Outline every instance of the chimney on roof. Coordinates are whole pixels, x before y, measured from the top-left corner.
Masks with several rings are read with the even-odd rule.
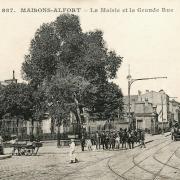
[[[13,79],[15,79],[15,71],[13,69]]]

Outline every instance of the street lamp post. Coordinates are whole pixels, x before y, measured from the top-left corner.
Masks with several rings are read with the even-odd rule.
[[[127,77],[128,81],[128,114],[129,124],[129,128],[131,128],[132,124],[131,120],[130,109],[131,102],[130,101],[130,93],[131,85],[136,81],[147,80],[156,79],[154,80],[159,79],[166,78],[168,77],[158,77],[144,78],[132,79],[132,75],[131,77],[130,72]]]

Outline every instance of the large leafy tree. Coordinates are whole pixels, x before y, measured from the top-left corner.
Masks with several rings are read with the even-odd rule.
[[[23,83],[16,83],[18,84],[13,83],[4,87],[0,90],[1,94],[0,96],[1,112],[1,117],[6,114],[8,113],[12,115],[10,116],[23,116],[24,119],[29,120],[30,118],[34,120],[39,120],[44,112],[42,113],[43,108],[45,112],[46,108],[45,103],[46,99],[45,94],[43,91],[43,90],[38,89],[38,91],[35,91],[33,87],[31,85]]]
[[[97,96],[97,100],[95,103],[95,107],[94,113],[96,113],[99,118],[108,119],[114,118],[118,116],[118,110],[122,111],[123,110],[122,101],[122,93],[118,86],[115,84],[111,82],[112,83],[108,83],[100,84],[98,87]]]
[[[35,90],[30,84],[20,83],[14,84],[16,83],[12,83],[0,89],[0,102],[1,106],[0,109],[0,113],[1,119],[4,115],[8,114],[12,117],[17,117],[17,126],[19,126],[19,120],[18,122],[19,117],[23,118],[25,120],[31,120],[32,126],[34,123],[34,121],[39,121],[43,116],[47,109],[46,103],[46,95],[42,89],[42,88]],[[32,127],[32,132],[30,133],[33,133],[33,129]]]
[[[0,101],[1,103],[1,110],[2,108],[1,115],[3,115],[9,113],[13,116],[18,116],[20,115],[25,117],[26,118],[30,116],[31,116],[31,110],[33,105],[32,98],[32,89],[26,84],[17,84],[11,83],[13,84],[8,85],[1,89]]]
[[[79,103],[89,108],[90,112],[99,112],[101,118],[103,117],[108,118],[108,113],[118,108],[121,97],[122,99],[122,94],[119,88],[108,81],[116,77],[116,73],[122,62],[122,57],[118,56],[114,51],[109,51],[104,40],[102,31],[98,30],[87,32],[82,31],[78,15],[62,14],[55,21],[47,24],[43,24],[36,32],[34,37],[31,42],[29,54],[25,56],[25,60],[22,66],[22,71],[24,79],[28,80],[36,89],[44,85],[49,89],[47,91],[50,97],[54,93],[50,92],[55,88],[57,88],[54,95],[56,103],[60,101],[53,111],[55,111],[61,107],[62,112],[58,112],[55,114],[64,114],[64,119],[67,113],[62,111],[68,107],[63,108],[66,103],[72,102],[72,96],[75,92]],[[75,85],[76,88],[72,87],[71,85]],[[84,87],[85,91],[81,91]],[[84,84],[80,82],[86,82]]]
[[[88,88],[88,91],[93,88],[89,82],[82,78],[83,77],[77,76],[67,75],[66,78],[63,78],[58,75],[60,74],[58,74],[52,78],[51,82],[48,83],[48,86],[46,86],[46,90],[48,97],[49,107],[50,105],[49,111],[52,117],[55,119],[59,118],[60,119],[66,119],[70,116],[69,115],[70,110],[76,113],[78,107],[76,106],[79,105],[75,102],[78,95],[78,98],[81,98],[80,95],[83,96],[86,92]],[[58,114],[58,118],[57,116]]]

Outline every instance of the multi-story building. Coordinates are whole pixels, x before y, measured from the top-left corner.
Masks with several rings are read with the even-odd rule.
[[[151,132],[152,133],[156,133],[158,129],[158,121],[157,117],[158,117],[156,110],[156,106],[152,106],[154,105],[150,102],[149,102],[147,98],[143,100],[142,99],[140,91],[139,91],[138,95],[135,95],[131,96],[130,101],[130,105],[131,119],[133,123],[134,126],[138,129],[144,129]],[[126,113],[125,119],[128,121],[129,120],[128,117],[127,113],[128,111],[128,98],[126,95],[124,98],[124,109]]]
[[[169,107],[170,115],[169,115],[171,119],[172,123],[172,124],[176,122],[180,123],[180,103],[176,101],[173,99],[174,100],[170,100],[169,103]]]
[[[175,105],[171,105],[171,109],[170,108],[170,104],[169,97],[164,91],[165,90],[160,90],[159,92],[153,91],[148,91],[147,89],[145,93],[141,93],[141,91],[138,91],[138,95],[132,95],[130,98],[130,106],[131,112],[134,112],[136,120],[139,121],[138,118],[139,120],[138,116],[148,116],[149,118],[150,119],[145,121],[148,122],[149,120],[149,124],[151,124],[150,122],[151,120],[150,115],[156,109],[158,120],[159,128],[163,128],[162,129],[169,127],[170,123],[172,120],[171,115],[170,117],[171,111],[172,108],[173,110],[175,107]],[[124,107],[126,114],[128,111],[128,98],[126,95],[124,98]],[[144,122],[143,128],[149,128],[149,125],[144,121],[141,122]],[[176,106],[176,115],[176,120],[178,115],[177,110],[177,104]],[[149,115],[147,114],[150,113]]]
[[[153,105],[157,107],[157,112],[159,116],[158,117],[158,121],[161,122],[167,123],[169,121],[168,117],[169,109],[169,96],[163,91],[165,90],[160,90],[159,92],[151,91],[146,90],[146,93],[140,95],[142,99],[143,100],[148,99],[149,102],[153,104]]]

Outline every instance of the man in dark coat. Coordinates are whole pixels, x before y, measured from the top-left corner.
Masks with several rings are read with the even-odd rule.
[[[84,151],[85,143],[85,138],[86,137],[82,136],[81,141],[81,147],[82,151]]]
[[[123,133],[122,131],[122,148],[124,148],[124,145],[126,150],[127,135],[127,129],[124,129]]]
[[[102,132],[101,137],[101,144],[103,148],[104,150],[105,148],[105,144],[106,136],[104,132]]]
[[[131,135],[131,131],[129,130],[127,133],[127,140],[129,147],[130,150],[131,148],[131,143],[132,139]]]
[[[108,149],[109,147],[109,134],[110,133],[106,132],[105,139],[105,148]]]

